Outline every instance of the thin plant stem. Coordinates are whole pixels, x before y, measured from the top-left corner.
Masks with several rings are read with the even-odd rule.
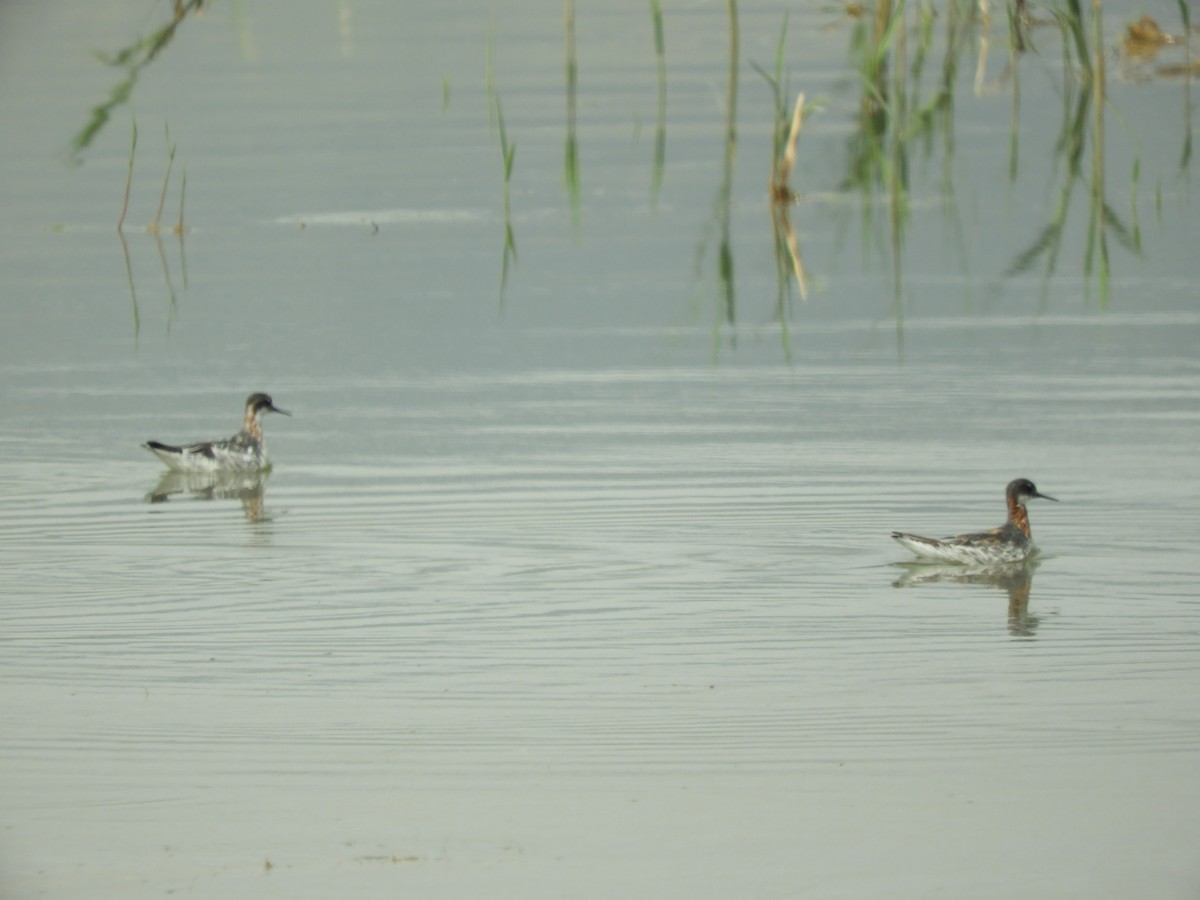
[[[122,248],[131,300],[131,306],[135,342],[140,332],[140,315],[128,245],[123,232],[118,228],[118,235]]]
[[[1183,86],[1183,124],[1184,144],[1181,155],[1180,168],[1185,169],[1189,166],[1192,152],[1191,101],[1190,103],[1192,66],[1185,66]],[[1187,0],[1177,0],[1180,12],[1183,27],[1184,43],[1184,60],[1192,60],[1192,29],[1189,9]]]
[[[159,224],[164,206],[171,172],[176,151],[175,145],[170,143],[169,131],[169,127],[165,126],[165,134],[168,145],[168,163],[162,186],[158,207],[154,218],[148,230],[156,233],[159,229]]]
[[[181,183],[179,207],[179,215],[178,222],[174,230],[177,234],[182,235],[186,229],[184,223],[184,209],[186,186],[186,168],[181,174]]]
[[[136,118],[132,123],[132,135],[131,146],[127,169],[127,177],[124,190],[123,202],[116,228],[119,232],[123,229],[123,225],[126,217],[128,206],[131,187],[132,176],[137,140],[137,133]]]
[[[665,169],[666,142],[667,85],[664,26],[659,0],[649,0],[653,25],[657,75],[657,122],[655,135],[654,160],[652,171],[651,187],[653,202],[657,204]]]
[[[499,135],[503,170],[503,199],[504,241],[499,292],[500,305],[503,306],[508,274],[512,263],[516,261],[517,254],[514,234],[511,222],[511,203],[510,184],[514,163],[516,146],[508,141],[500,98],[497,92],[493,98]]]
[[[564,178],[570,202],[573,226],[578,231],[581,214],[581,195],[579,155],[576,125],[577,119],[576,95],[577,91],[577,68],[575,46],[575,23],[574,0],[565,0],[564,23],[566,42],[566,108],[567,130],[564,152]]]
[[[1094,56],[1092,65],[1093,85],[1093,195],[1092,200],[1095,232],[1098,242],[1099,259],[1098,282],[1102,307],[1107,304],[1109,285],[1109,264],[1106,233],[1106,207],[1104,141],[1104,108],[1106,101],[1106,90],[1102,16],[1102,0],[1092,0]]]
[[[96,136],[108,122],[112,113],[117,107],[127,103],[142,70],[153,61],[172,40],[178,27],[190,13],[199,11],[205,0],[179,0],[173,4],[171,21],[147,37],[136,39],[133,43],[112,55],[104,54],[99,57],[106,64],[126,69],[126,77],[113,88],[108,99],[92,109],[90,118],[70,141],[70,161],[77,166],[81,161],[80,154],[89,147]]]
[[[732,325],[736,321],[734,265],[730,231],[731,201],[733,166],[737,146],[736,115],[738,84],[738,64],[740,44],[740,33],[736,0],[727,0],[727,9],[730,37],[726,115],[726,127],[722,190],[720,199],[721,237],[718,253],[718,263],[719,277],[722,289],[725,320]]]

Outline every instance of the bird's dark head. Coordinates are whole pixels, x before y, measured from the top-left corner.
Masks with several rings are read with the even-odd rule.
[[[263,393],[254,393],[247,398],[246,405],[246,411],[250,416],[258,417],[265,413],[272,412],[290,416],[290,412],[275,406],[270,395]]]
[[[1009,483],[1006,490],[1008,497],[1023,507],[1028,500],[1038,498],[1058,502],[1056,498],[1040,493],[1033,482],[1025,478],[1018,478]]]

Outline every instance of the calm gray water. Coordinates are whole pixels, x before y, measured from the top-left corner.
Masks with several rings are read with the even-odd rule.
[[[1071,181],[1059,144],[1075,111],[1052,30],[1021,61],[1015,176],[1005,33],[994,25],[977,92],[978,32],[962,57],[950,130],[913,143],[908,204],[897,219],[886,188],[846,186],[860,86],[846,52],[854,22],[818,6],[789,10],[787,84],[819,102],[801,136],[791,217],[809,291],[779,281],[767,192],[772,94],[750,63],[771,70],[785,6],[742,4],[737,148],[726,218],[721,193],[729,36],[724,4],[663,4],[669,103],[661,190],[655,195],[656,80],[650,9],[636,2],[576,9],[581,190],[577,225],[564,184],[563,7],[453,3],[407,12],[386,3],[248,6],[215,1],[181,27],[72,167],[68,143],[124,76],[96,61],[165,22],[163,4],[9,5],[0,11],[0,311],[0,709],[0,892],[6,897],[1045,897],[1195,897],[1200,889],[1200,608],[1194,542],[1200,530],[1200,318],[1184,85],[1147,62],[1112,56],[1106,148],[1108,281],[1088,265],[1089,177]],[[1062,501],[1030,507],[1040,560],[1003,577],[909,564],[891,529],[941,534],[1000,525],[1004,483],[1022,474]],[[254,389],[295,414],[265,421],[275,467],[265,480],[172,484],[140,442],[228,435]],[[485,84],[490,30],[492,76],[515,155],[510,191],[515,254],[504,281],[503,165]],[[163,223],[177,220],[180,171],[187,169],[185,236],[148,234],[167,160],[165,124],[177,151]],[[135,114],[139,137],[124,243],[115,232]],[[1104,21],[1112,45],[1132,12],[1116,9]],[[718,261],[725,231],[734,273],[727,293]],[[1171,31],[1176,7],[1150,10]]]

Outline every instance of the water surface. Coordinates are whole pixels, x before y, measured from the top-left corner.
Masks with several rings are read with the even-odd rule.
[[[1055,40],[1022,63],[1020,178],[1008,179],[1011,94],[959,86],[954,147],[916,166],[903,230],[895,231],[885,193],[848,190],[843,179],[859,90],[844,55],[850,27],[825,10],[792,11],[787,49],[789,84],[823,99],[802,138],[791,218],[810,278],[808,300],[777,272],[767,195],[771,93],[749,63],[771,67],[783,8],[742,9],[738,144],[727,220],[721,205],[728,27],[723,5],[664,7],[670,109],[661,193],[652,193],[655,72],[649,11],[635,4],[577,11],[582,192],[577,226],[563,184],[562,9],[505,11],[458,3],[398,19],[389,5],[348,3],[306,13],[216,4],[186,23],[73,169],[63,165],[66,143],[119,78],[85,52],[120,47],[164,16],[113,4],[67,20],[43,7],[4,10],[5,133],[0,508],[3,610],[0,883],[6,896],[614,896],[1195,896],[1200,733],[1195,562],[1200,331],[1177,81],[1113,79],[1109,97],[1144,140],[1110,138],[1109,190],[1127,226],[1138,212],[1140,250],[1113,239],[1108,283],[1086,268],[1086,217],[1071,217],[1056,264],[1012,271],[1052,212],[1061,158],[1050,151],[1063,120]],[[1032,507],[1037,564],[991,576],[910,565],[889,530],[948,533],[1000,524],[1004,483],[1019,475],[1063,502]],[[262,482],[170,484],[140,442],[228,434],[251,390],[266,390],[295,416],[265,422],[275,468]],[[186,235],[113,234],[128,157],[131,109],[140,125],[131,221],[150,219],[165,166],[164,119],[188,173]],[[517,146],[511,200],[517,255],[503,284],[502,166],[483,75],[489,20],[508,137]],[[725,227],[734,270],[727,285],[718,266]]]

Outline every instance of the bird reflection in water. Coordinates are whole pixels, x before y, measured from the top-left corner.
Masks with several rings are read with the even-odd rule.
[[[892,585],[896,587],[917,587],[936,583],[965,584],[997,588],[1008,593],[1008,631],[1015,636],[1032,636],[1039,622],[1039,617],[1030,615],[1028,610],[1033,573],[1039,564],[1037,557],[1021,561],[973,566],[957,564],[900,563],[896,565],[905,571]]]
[[[170,471],[163,474],[154,488],[146,496],[146,501],[155,504],[185,497],[196,500],[240,500],[245,518],[252,522],[264,522],[269,518],[264,511],[264,499],[269,470],[249,471],[220,471],[201,473]]]

